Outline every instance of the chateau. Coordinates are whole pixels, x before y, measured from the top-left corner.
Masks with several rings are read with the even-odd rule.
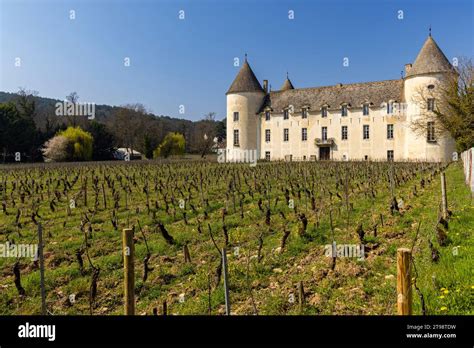
[[[426,129],[414,129],[412,124],[434,110],[437,101],[436,92],[454,70],[450,63],[430,34],[413,64],[406,64],[404,77],[400,79],[308,88],[295,88],[287,76],[280,90],[268,91],[268,80],[263,80],[263,87],[259,82],[246,59],[234,81],[227,92],[227,137],[226,152],[228,161],[238,160],[239,153],[255,152],[258,159],[277,160],[404,160],[450,161],[455,148],[454,139],[438,135],[433,121],[426,122]]]

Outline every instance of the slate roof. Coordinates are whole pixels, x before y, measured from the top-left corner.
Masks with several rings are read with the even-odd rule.
[[[245,61],[236,77],[230,87],[226,94],[236,93],[243,92],[264,92],[264,91],[247,61],[245,58]]]
[[[286,78],[286,79],[283,84],[280,90],[282,91],[292,89],[294,89],[294,86],[293,85],[289,79],[290,78]]]
[[[280,112],[289,105],[293,105],[294,109],[298,110],[304,107],[308,107],[312,110],[319,110],[323,105],[327,105],[329,109],[340,109],[342,103],[346,103],[351,107],[361,107],[362,104],[369,103],[372,105],[379,106],[383,103],[391,100],[399,102],[403,102],[403,79],[397,80],[389,80],[373,82],[346,84],[310,88],[292,89],[281,91],[276,91],[268,93],[259,112],[263,112],[268,107],[276,112]]]
[[[439,47],[431,35],[430,35],[425,42],[410,70],[407,74],[407,77],[422,74],[429,73],[444,72],[453,71],[453,68],[449,61]]]

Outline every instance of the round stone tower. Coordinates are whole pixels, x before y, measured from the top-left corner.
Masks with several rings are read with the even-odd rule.
[[[446,133],[441,134],[432,110],[438,107],[441,100],[441,88],[453,76],[454,70],[450,63],[430,34],[419,53],[414,63],[406,65],[406,75],[404,83],[404,95],[407,106],[407,116],[406,135],[404,149],[404,159],[422,159],[430,161],[450,161],[455,150],[454,140]]]
[[[256,159],[260,157],[260,146],[259,142],[260,122],[259,116],[257,115],[264,100],[266,93],[258,81],[250,66],[246,57],[245,61],[226,94],[227,98],[227,119],[226,123],[227,129],[227,150],[226,157],[227,161],[238,161],[240,155],[241,159],[249,154]]]

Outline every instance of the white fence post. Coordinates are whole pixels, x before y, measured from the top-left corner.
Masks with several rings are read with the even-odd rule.
[[[474,194],[474,170],[473,166],[474,162],[473,163],[474,148],[465,151],[461,154],[461,158],[463,162],[464,169],[465,179],[466,184],[470,187],[472,193],[473,192]]]

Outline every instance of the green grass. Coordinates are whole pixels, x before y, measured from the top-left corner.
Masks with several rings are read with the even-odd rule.
[[[384,163],[265,163],[256,167],[202,163],[88,165],[84,167],[54,165],[43,167],[25,167],[0,171],[0,182],[7,182],[7,195],[0,194],[7,204],[8,216],[0,210],[0,244],[12,239],[19,243],[33,243],[36,237],[36,228],[30,217],[36,201],[44,228],[47,302],[49,311],[55,314],[89,314],[89,294],[92,270],[85,252],[83,256],[85,272],[81,275],[75,252],[85,244],[80,225],[85,213],[91,218],[93,231],[88,252],[93,264],[101,269],[93,314],[123,314],[122,228],[140,225],[144,230],[151,255],[148,279],[143,281],[143,259],[148,253],[142,234],[135,228],[136,314],[150,314],[166,300],[170,314],[208,314],[210,301],[212,315],[224,313],[224,294],[221,281],[216,287],[215,278],[219,255],[209,236],[208,223],[219,248],[224,243],[222,208],[228,209],[225,221],[231,243],[228,256],[232,313],[253,315],[252,296],[259,314],[293,315],[342,314],[379,315],[396,313],[396,252],[399,247],[412,247],[417,272],[416,283],[424,297],[427,314],[473,314],[474,302],[473,246],[474,216],[471,194],[465,184],[460,163],[451,164],[446,170],[449,209],[453,212],[448,224],[448,246],[439,246],[435,232],[440,200],[440,185],[438,165],[416,163],[394,164],[398,179],[409,178],[394,187],[395,197],[403,199],[405,206],[400,213],[390,214],[390,188],[386,179],[390,164]],[[0,257],[0,315],[40,314],[39,270],[33,268],[30,260],[20,258],[22,281],[27,296],[20,297],[14,285],[12,269],[15,259]],[[335,240],[340,244],[359,244],[356,226],[361,222],[365,232],[364,243],[373,248],[362,262],[351,258],[338,258],[335,270],[331,270],[331,259],[324,255],[324,246],[332,242],[329,209],[332,213]],[[96,175],[100,185],[108,179],[120,196],[120,206],[117,212],[119,227],[114,231],[110,219],[114,203],[110,187],[106,183],[107,209],[103,208],[102,193],[98,194],[99,206],[93,217],[91,213],[95,199],[92,182]],[[67,216],[62,178],[70,182],[79,177],[68,194],[71,198],[80,192],[82,179],[88,177],[88,208],[84,206],[83,198],[79,195],[71,216]],[[289,190],[299,213],[304,212],[309,223],[305,235],[299,235],[300,222],[296,213],[285,202],[284,189]],[[350,182],[349,200],[353,207],[348,222],[343,185],[346,171]],[[244,212],[241,218],[238,192],[234,212],[232,187],[234,178],[244,197]],[[298,197],[296,185],[313,190],[318,211],[312,211],[310,201],[303,192]],[[156,228],[156,219],[161,221],[176,242],[169,246]],[[202,197],[209,200],[208,219],[205,219],[200,190],[200,173],[204,174]],[[300,309],[296,287],[301,280],[305,289],[305,305]],[[191,201],[186,203],[187,225],[176,202],[181,198],[188,199],[191,194]],[[413,297],[414,314],[422,314],[419,294],[414,290]],[[440,256],[438,263],[432,261],[428,241],[432,241]],[[53,213],[49,205],[56,189],[62,195]],[[291,232],[283,252],[279,250],[285,226]],[[147,213],[144,184],[148,184],[150,207],[156,216]],[[183,247],[187,242],[193,262],[184,263]],[[265,210],[269,199],[271,208],[271,224],[265,225]],[[126,209],[123,184],[131,187]],[[260,235],[263,239],[260,262],[256,259]],[[16,210],[21,209],[20,228],[15,225]],[[69,305],[67,299],[73,293],[76,297],[75,303]],[[264,212],[260,211],[257,202],[263,200]],[[169,214],[164,209],[166,198],[170,207]],[[368,193],[372,187],[376,192],[375,199]],[[49,199],[47,192],[47,181],[51,179]],[[425,189],[420,187],[421,177],[426,181]],[[415,237],[419,222],[421,226],[416,242]],[[184,303],[178,300],[183,292],[185,296]],[[417,185],[417,196],[413,194],[413,185]],[[458,255],[453,255],[453,247],[458,247]],[[202,233],[197,232],[199,219]],[[372,229],[377,224],[377,237]],[[239,247],[239,253],[234,255],[235,247]],[[26,199],[21,203],[21,191]],[[190,203],[198,210],[193,213]],[[293,293],[295,302],[288,300]],[[154,208],[156,199],[160,209]],[[385,221],[382,227],[380,213]],[[328,190],[335,194],[331,199]],[[209,300],[209,278],[211,287]]]

